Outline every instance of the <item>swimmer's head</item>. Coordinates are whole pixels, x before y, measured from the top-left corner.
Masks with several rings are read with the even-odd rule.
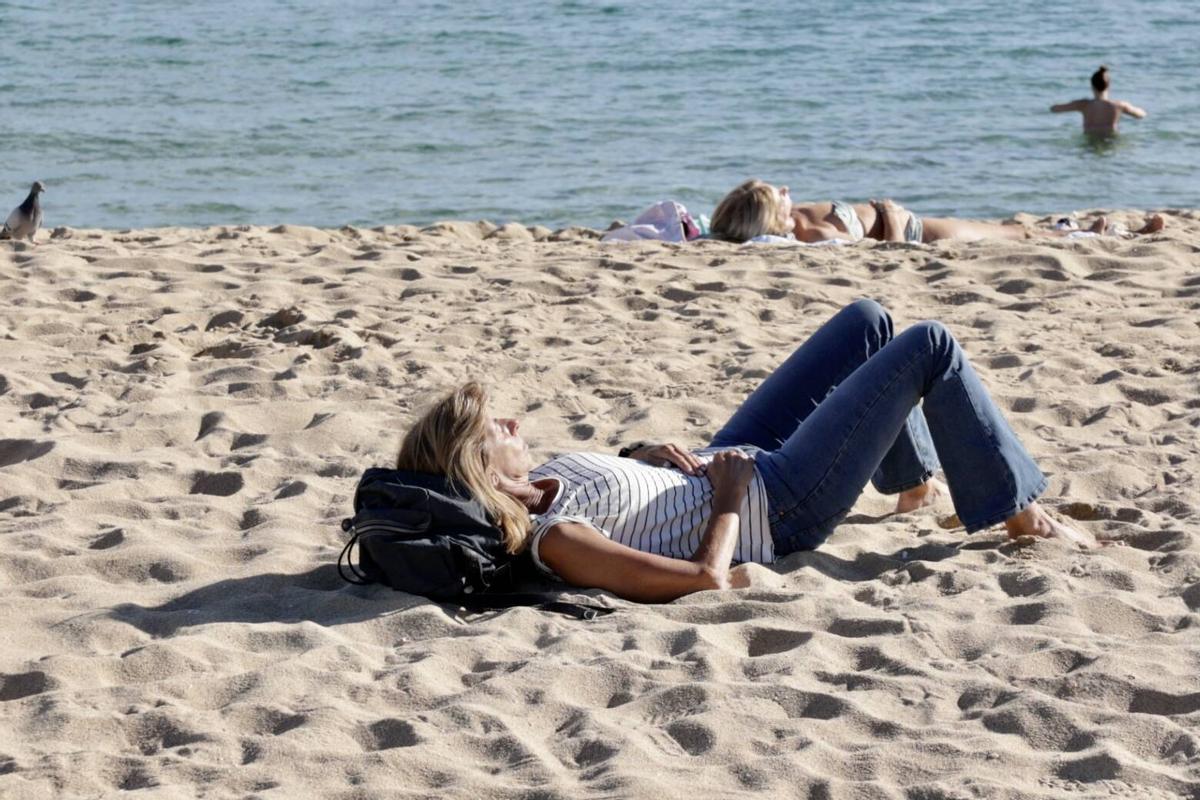
[[[1109,89],[1110,83],[1107,66],[1101,65],[1097,71],[1091,76],[1091,83],[1093,90],[1097,93],[1101,93]]]

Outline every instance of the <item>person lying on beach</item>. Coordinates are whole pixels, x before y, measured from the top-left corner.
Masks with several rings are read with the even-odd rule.
[[[1117,132],[1118,122],[1123,114],[1139,119],[1146,117],[1146,111],[1124,100],[1115,100],[1108,97],[1110,82],[1107,66],[1102,65],[1091,77],[1093,97],[1052,105],[1049,111],[1057,113],[1072,112],[1082,112],[1084,133],[1091,135],[1110,135]]]
[[[548,573],[578,587],[599,588],[634,601],[665,602],[696,591],[746,586],[747,574],[734,563],[768,563],[791,552],[818,548],[848,513],[869,480],[880,492],[897,495],[896,512],[913,511],[938,501],[944,487],[933,475],[941,467],[958,517],[969,534],[1003,523],[1010,537],[1055,537],[1086,548],[1098,544],[1092,536],[1054,519],[1036,501],[1048,482],[1006,422],[951,333],[938,322],[921,322],[896,335],[890,315],[874,301],[860,300],[842,309],[808,339],[752,393],[707,446],[694,451],[674,444],[636,444],[617,455],[570,452],[535,467],[516,419],[492,418],[486,391],[474,381],[457,388],[420,418],[403,437],[396,468],[442,474],[477,498],[499,525],[510,553],[529,549],[534,562]]]
[[[1027,229],[1022,225],[981,222],[948,217],[919,217],[890,200],[874,200],[864,204],[854,204],[838,201],[819,203],[793,203],[788,186],[777,186],[752,178],[738,186],[723,198],[714,212],[710,224],[710,234],[715,238],[740,243],[762,236],[790,236],[802,242],[814,243],[838,239],[854,242],[865,239],[930,243],[940,240],[1025,239],[1036,237],[1062,237],[1070,235],[1073,231]],[[1153,215],[1137,233],[1152,233],[1163,229],[1166,220],[1160,215]],[[1086,230],[1100,235],[1109,231],[1108,219],[1101,215]]]

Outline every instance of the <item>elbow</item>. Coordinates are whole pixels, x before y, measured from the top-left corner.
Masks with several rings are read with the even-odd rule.
[[[727,569],[719,569],[705,565],[701,565],[696,578],[696,587],[693,591],[716,590],[722,590],[729,589],[731,585],[730,583]]]

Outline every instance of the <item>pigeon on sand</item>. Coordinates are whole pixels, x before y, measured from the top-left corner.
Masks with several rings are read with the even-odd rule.
[[[39,198],[40,193],[45,192],[45,185],[40,181],[35,181],[31,187],[30,193],[22,203],[10,213],[0,233],[0,239],[28,239],[32,244],[35,234],[39,229],[42,222],[42,211]]]

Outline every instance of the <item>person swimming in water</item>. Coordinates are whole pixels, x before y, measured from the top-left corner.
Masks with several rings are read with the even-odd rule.
[[[1110,83],[1107,66],[1103,65],[1090,77],[1094,95],[1092,99],[1081,99],[1051,106],[1050,111],[1056,113],[1079,111],[1083,116],[1083,129],[1086,135],[1110,135],[1116,133],[1119,120],[1124,113],[1140,120],[1146,116],[1146,111],[1126,101],[1108,98]]]

